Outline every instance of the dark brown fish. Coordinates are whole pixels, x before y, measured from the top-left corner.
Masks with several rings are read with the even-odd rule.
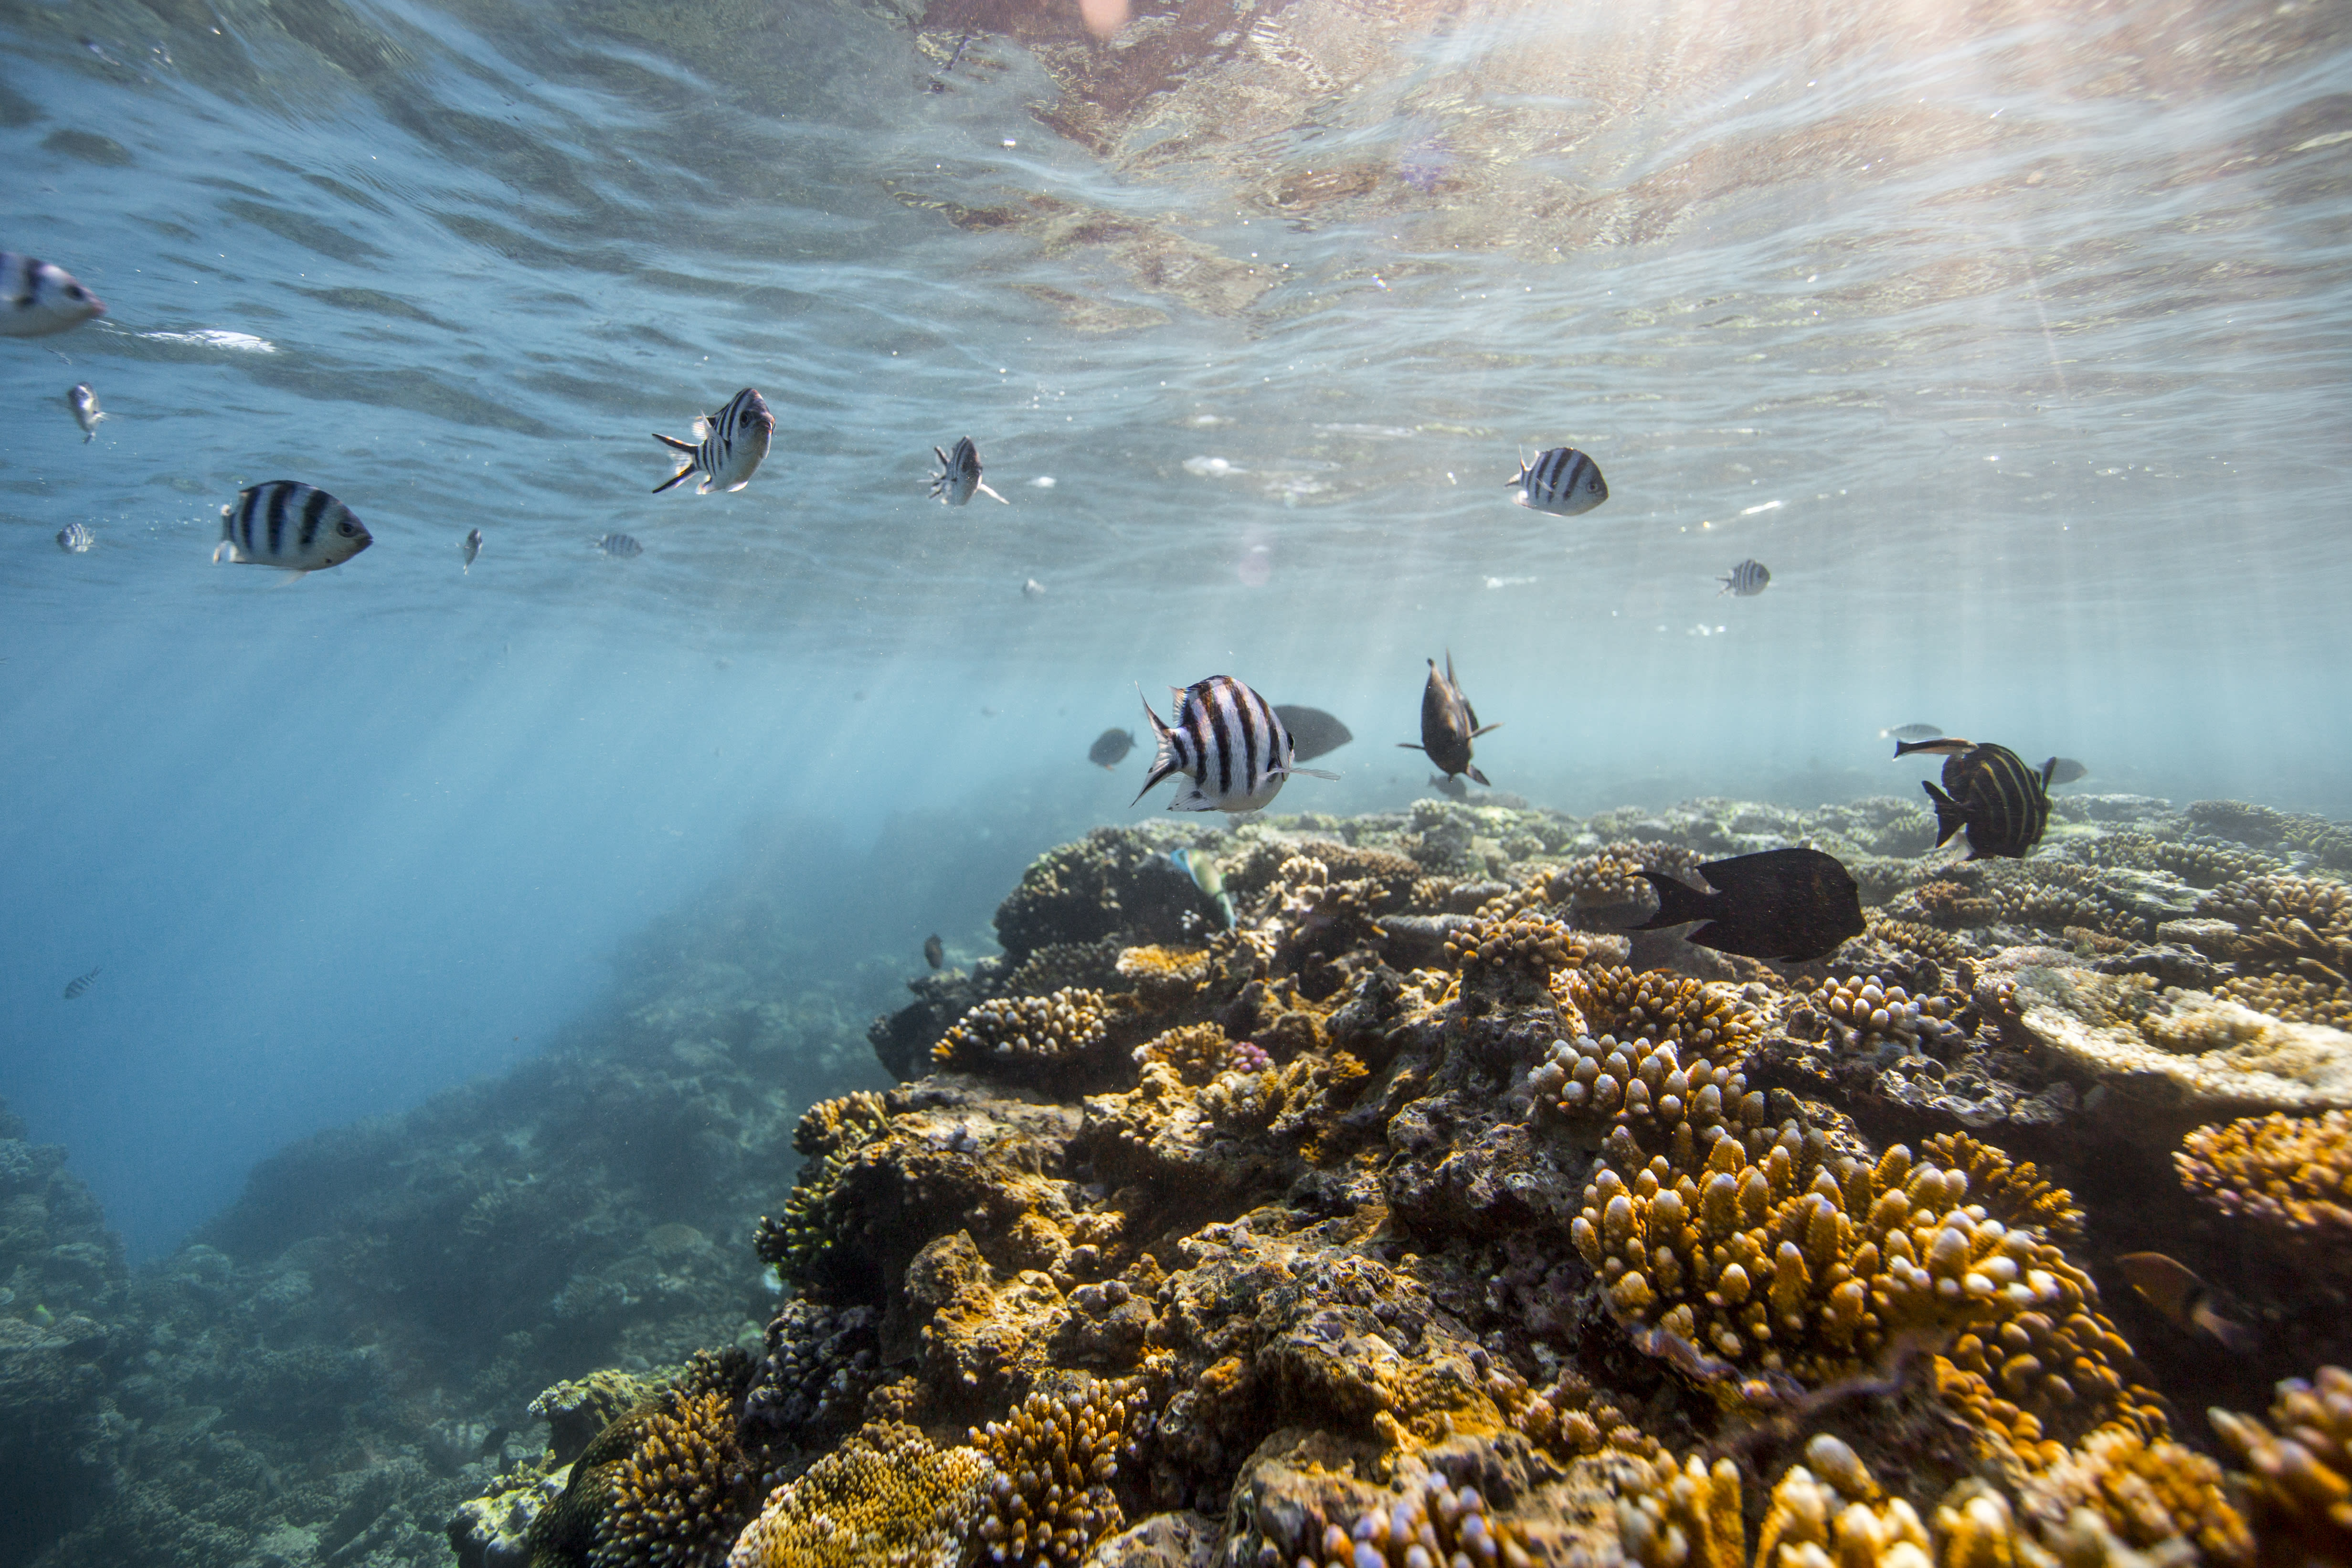
[[[2027,766],[2014,752],[1996,744],[1983,742],[1948,757],[1942,770],[1943,789],[1923,781],[1923,788],[1936,806],[1939,847],[1965,826],[1969,833],[1969,860],[1991,858],[2024,858],[2042,837],[2048,816],[2047,784],[2056,758],[2036,769]]]
[[[1301,705],[1276,705],[1275,710],[1293,738],[1295,760],[1304,763],[1339,749],[1352,741],[1352,733],[1338,718],[1323,710]]]
[[[2086,776],[2089,771],[2086,765],[2078,760],[2063,757],[2053,757],[2045,765],[2049,784],[2061,785],[2075,782]]]
[[[935,971],[943,967],[944,956],[943,944],[940,938],[936,932],[927,938],[922,946],[923,954],[929,967]]]
[[[1864,930],[1856,882],[1841,863],[1822,851],[1791,847],[1703,864],[1697,870],[1717,891],[1706,894],[1672,877],[1643,872],[1661,900],[1658,914],[1633,930],[1657,930],[1694,921],[1705,921],[1687,934],[1686,941],[1717,950],[1774,962],[1799,963],[1822,957]]]
[[[1479,784],[1491,787],[1490,782],[1472,763],[1472,740],[1501,725],[1479,725],[1475,710],[1454,680],[1449,650],[1443,674],[1432,658],[1423,698],[1421,742],[1398,742],[1402,749],[1423,750],[1445,775],[1465,774]]]
[[[2114,1261],[2134,1290],[2177,1327],[2189,1332],[2202,1331],[2233,1352],[2246,1354],[2257,1347],[2257,1338],[2250,1329],[2219,1313],[2213,1303],[2213,1292],[2197,1274],[2167,1255],[2152,1251],[2118,1255]]]
[[[1105,731],[1092,744],[1087,754],[1089,762],[1107,770],[1113,770],[1136,744],[1132,731],[1124,729],[1113,728]]]

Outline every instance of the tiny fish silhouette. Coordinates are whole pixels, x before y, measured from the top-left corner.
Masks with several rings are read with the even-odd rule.
[[[461,548],[464,559],[464,571],[467,575],[470,572],[470,567],[478,557],[483,542],[483,534],[478,526],[470,530],[462,543]]]
[[[79,426],[85,432],[85,445],[94,439],[97,425],[110,416],[101,410],[97,395],[88,383],[74,384],[66,396],[66,401]]]
[[[1115,769],[1135,745],[1135,738],[1131,731],[1115,727],[1103,731],[1090,746],[1087,755],[1089,762],[1108,771]]]
[[[91,970],[70,980],[64,988],[62,994],[64,999],[70,1000],[79,998],[89,990],[100,972],[100,966],[94,966]]]
[[[929,967],[934,970],[941,969],[944,962],[944,951],[941,938],[936,933],[931,933],[925,941],[922,947],[922,952]]]
[[[2257,1348],[2257,1338],[2251,1330],[2221,1314],[2213,1305],[2213,1292],[2197,1274],[2168,1256],[2152,1251],[2118,1255],[2114,1260],[2136,1292],[2177,1327],[2190,1332],[2202,1331],[2230,1350],[2242,1354]]]
[[[615,532],[604,535],[595,542],[596,547],[610,556],[621,559],[632,558],[643,553],[643,546],[631,536],[625,533]]]
[[[1275,710],[1292,735],[1297,761],[1307,762],[1342,747],[1352,741],[1352,734],[1341,721],[1326,711],[1303,705],[1277,704]]]
[[[2077,760],[2064,757],[2054,757],[2046,764],[2048,772],[2048,783],[2052,784],[2067,784],[2087,776],[2089,771],[2086,764]]]
[[[1941,738],[1942,732],[1938,727],[1925,723],[1907,723],[1903,725],[1880,731],[1880,739],[1891,738],[1900,742],[1916,742],[1932,741]]]
[[[1729,574],[1718,579],[1724,585],[1717,596],[1727,594],[1738,596],[1754,596],[1762,593],[1770,583],[1770,573],[1762,563],[1752,559],[1747,559],[1735,565]]]
[[[1634,930],[1657,930],[1693,921],[1704,921],[1685,938],[1695,944],[1768,961],[1792,963],[1821,958],[1865,929],[1855,880],[1839,861],[1823,852],[1807,847],[1786,847],[1700,865],[1698,871],[1717,891],[1705,894],[1671,877],[1642,872],[1661,899],[1659,911]]]

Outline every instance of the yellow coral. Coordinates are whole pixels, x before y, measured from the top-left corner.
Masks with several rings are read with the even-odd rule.
[[[2221,1469],[2210,1458],[2174,1441],[2147,1436],[2136,1422],[2125,1421],[2104,1426],[2032,1475],[2022,1489],[2028,1510],[2043,1517],[2066,1517],[2085,1507],[2095,1512],[2119,1542],[2141,1551],[2180,1541],[2194,1545],[2207,1563],[2241,1565],[2252,1561],[2252,1543],[2245,1521],[2224,1496]]]
[[[1165,1064],[1185,1084],[1195,1087],[1208,1083],[1234,1061],[1233,1042],[1229,1041],[1222,1026],[1214,1024],[1194,1024],[1166,1030],[1137,1048],[1133,1055],[1139,1062]]]
[[[795,1131],[794,1146],[806,1157],[786,1200],[782,1219],[762,1215],[754,1233],[754,1253],[787,1279],[806,1280],[822,1259],[838,1244],[844,1215],[843,1180],[861,1148],[885,1133],[891,1116],[882,1097],[867,1090],[816,1103],[803,1116]]]
[[[677,1401],[675,1409],[651,1415],[633,1452],[616,1468],[588,1559],[589,1568],[709,1568],[723,1561],[742,1519],[740,1491],[748,1474],[736,1436],[733,1406],[721,1394],[711,1392]]]
[[[1082,1061],[1108,1037],[1108,1021],[1101,992],[1065,989],[1045,996],[1001,997],[976,1005],[933,1047],[933,1058],[939,1064],[962,1070],[1034,1070],[1072,1065]]]
[[[915,1428],[891,1422],[869,1425],[770,1497],[761,1514],[740,1534],[726,1568],[956,1568],[996,1471],[985,1456],[970,1447],[937,1449]]]
[[[2225,1213],[2242,1215],[2326,1245],[2315,1256],[2341,1261],[2345,1245],[2352,1240],[2352,1112],[2334,1110],[2311,1118],[2276,1114],[2197,1128],[2173,1157],[2184,1185]]]
[[[1595,964],[1563,971],[1554,977],[1552,989],[1565,1015],[1572,1013],[1591,1035],[1673,1044],[1685,1051],[1702,1051],[1717,1063],[1737,1068],[1763,1031],[1764,1019],[1736,986],[1680,977],[1661,970],[1638,974],[1626,967]]]
[[[2220,1436],[2252,1473],[2243,1478],[2261,1558],[2266,1563],[2340,1563],[2352,1561],[2352,1371],[2325,1365],[2310,1382],[2294,1378],[2279,1383],[2269,1426],[2253,1417],[2215,1409],[2208,1414]]]
[[[1558,921],[1532,913],[1518,913],[1501,920],[1480,918],[1449,934],[1444,941],[1447,963],[1466,968],[1516,966],[1542,973],[1582,964],[1587,952],[1573,931]]]
[[[1301,1559],[1302,1568],[1416,1568],[1422,1564],[1475,1564],[1479,1568],[1532,1568],[1533,1561],[1510,1525],[1489,1519],[1482,1495],[1473,1487],[1454,1488],[1444,1476],[1433,1473],[1412,1485],[1394,1505],[1377,1506],[1361,1515],[1352,1530],[1328,1523],[1316,1556]]]
[[[969,1433],[971,1443],[992,1460],[996,1469],[978,1532],[990,1562],[1016,1568],[1076,1563],[1097,1540],[1123,1527],[1124,1515],[1110,1488],[1129,1423],[1144,1408],[1145,1397],[1139,1380],[1104,1381],[1058,1395],[1034,1393],[1005,1420]]]

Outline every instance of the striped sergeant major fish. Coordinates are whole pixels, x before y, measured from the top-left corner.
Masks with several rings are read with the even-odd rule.
[[[1590,510],[1609,499],[1608,486],[1591,458],[1571,447],[1560,447],[1544,451],[1531,463],[1522,458],[1518,475],[1506,485],[1518,487],[1516,503],[1535,510],[1562,516],[1575,516]]]
[[[1897,742],[1896,757],[1918,751],[1945,755],[1940,790],[1935,783],[1922,782],[1937,813],[1939,847],[1965,826],[1970,849],[1968,859],[2026,857],[2042,836],[2049,811],[2047,786],[2058,759],[2053,757],[2036,770],[2004,747],[1948,737],[1919,742]]]
[[[1472,763],[1472,741],[1500,725],[1479,725],[1475,710],[1454,679],[1449,649],[1444,670],[1441,675],[1435,659],[1429,660],[1429,673],[1422,699],[1422,742],[1396,743],[1402,748],[1423,752],[1448,778],[1464,773],[1481,785],[1492,787],[1489,780]]]
[[[89,552],[94,542],[92,531],[85,524],[78,521],[68,524],[58,531],[56,537],[59,549],[69,553],[83,553]]]
[[[1764,591],[1770,582],[1770,573],[1763,564],[1752,559],[1747,559],[1737,564],[1729,574],[1717,580],[1724,584],[1718,595],[1729,594],[1738,596],[1754,596]]]
[[[100,966],[94,966],[91,970],[68,981],[62,993],[63,998],[67,1000],[78,999],[90,989],[100,971]]]
[[[106,312],[104,305],[68,273],[52,264],[17,253],[0,251],[0,336],[31,338],[63,332]]]
[[[696,416],[690,442],[655,433],[655,438],[682,456],[679,470],[651,492],[658,495],[698,472],[705,476],[695,493],[709,494],[715,487],[730,492],[743,489],[769,452],[776,422],[758,390],[747,387],[738,392],[717,414]]]
[[[236,503],[222,510],[222,536],[212,559],[269,565],[298,574],[331,568],[364,551],[373,542],[368,531],[349,508],[327,491],[299,481],[278,479],[242,490]]]
[[[950,452],[933,447],[942,468],[932,477],[929,496],[949,506],[966,505],[975,491],[987,494],[1004,505],[1010,502],[982,480],[982,470],[973,441],[968,437],[959,438]]]
[[[94,390],[87,384],[76,384],[66,395],[65,401],[85,436],[85,445],[94,440],[96,426],[109,416],[101,409]]]
[[[1181,775],[1191,782],[1171,799],[1169,810],[1245,812],[1265,808],[1294,773],[1334,780],[1339,775],[1296,765],[1294,741],[1273,707],[1238,679],[1214,675],[1184,689],[1170,688],[1176,699],[1172,724],[1164,722],[1144,703],[1159,744],[1154,762],[1137,800],[1163,780]]]
[[[602,536],[594,542],[596,547],[610,556],[620,559],[633,558],[644,552],[642,544],[632,536],[622,532],[614,532]]]

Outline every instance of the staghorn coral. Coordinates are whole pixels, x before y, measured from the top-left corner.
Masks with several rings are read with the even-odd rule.
[[[775,1489],[756,1519],[742,1531],[727,1560],[727,1568],[957,1568],[981,1514],[984,1497],[996,1472],[985,1456],[971,1447],[936,1448],[913,1426],[887,1422],[868,1425],[797,1479]]]
[[[1538,1447],[1562,1460],[1591,1457],[1612,1449],[1653,1459],[1662,1452],[1656,1439],[1642,1430],[1629,1415],[1601,1394],[1571,1366],[1562,1365],[1549,1387],[1538,1391],[1508,1366],[1499,1364],[1482,1349],[1472,1352],[1472,1364],[1484,1379],[1484,1388],[1508,1425]]]
[[[988,1457],[996,1468],[978,1531],[989,1562],[1018,1568],[1076,1563],[1097,1539],[1121,1529],[1126,1520],[1111,1487],[1129,1427],[1148,1403],[1140,1380],[1101,1381],[1061,1394],[1034,1393],[1004,1420],[969,1433],[971,1444]]]
[[[1391,1505],[1372,1508],[1359,1516],[1352,1528],[1328,1524],[1315,1558],[1301,1558],[1301,1568],[1531,1568],[1534,1561],[1511,1528],[1490,1518],[1485,1500],[1475,1487],[1454,1488],[1443,1475],[1432,1472]]]
[[[711,1568],[723,1561],[750,1510],[744,1485],[749,1472],[737,1439],[732,1403],[721,1393],[707,1392],[676,1401],[674,1408],[649,1415],[635,1448],[617,1465],[587,1560],[590,1568]]]
[[[2250,1218],[2312,1245],[2315,1262],[2352,1269],[2352,1112],[2335,1110],[2300,1119],[2277,1113],[2197,1128],[2173,1157],[2184,1186],[2224,1213]]]
[[[2072,1246],[2083,1240],[2086,1217],[2069,1192],[2047,1180],[2032,1162],[2015,1163],[2004,1151],[1965,1135],[1947,1133],[1929,1137],[1921,1148],[1927,1161],[1965,1173],[1969,1178],[1969,1193],[1991,1217],[2010,1226],[2033,1226],[2060,1245]]]
[[[1032,1076],[1082,1066],[1109,1037],[1105,997],[1099,991],[1065,990],[1045,995],[995,999],[975,1006],[932,1048],[938,1064],[961,1070]]]
[[[2291,1379],[2279,1383],[2269,1426],[2256,1418],[2214,1408],[2208,1415],[2221,1440],[2251,1472],[2242,1478],[2261,1560],[2267,1564],[2340,1563],[2352,1560],[2352,1371],[2324,1365],[2311,1380]]]
[[[880,1095],[861,1091],[813,1105],[795,1128],[794,1147],[806,1157],[780,1218],[762,1215],[754,1233],[754,1252],[761,1260],[775,1267],[783,1279],[805,1283],[816,1279],[839,1249],[845,1205],[840,1184],[860,1149],[886,1133],[891,1116]]]
[[[2093,1315],[2096,1287],[2035,1228],[1993,1219],[1981,1205],[1967,1206],[1968,1173],[1917,1161],[1899,1143],[1873,1163],[1832,1154],[1829,1141],[1788,1121],[1760,1159],[1750,1159],[1740,1138],[1719,1131],[1704,1157],[1695,1157],[1696,1140],[1677,1140],[1677,1159],[1655,1155],[1627,1184],[1612,1162],[1639,1157],[1632,1140],[1616,1131],[1571,1229],[1575,1246],[1602,1276],[1612,1310],[1643,1346],[1750,1403],[1775,1404],[1863,1371],[1892,1350],[1961,1336],[1952,1357],[1967,1372],[1982,1367],[2000,1379],[2000,1396],[2017,1406],[2095,1401],[2121,1387],[2108,1359],[2113,1330]],[[1964,1139],[1947,1148],[1970,1152]]]

